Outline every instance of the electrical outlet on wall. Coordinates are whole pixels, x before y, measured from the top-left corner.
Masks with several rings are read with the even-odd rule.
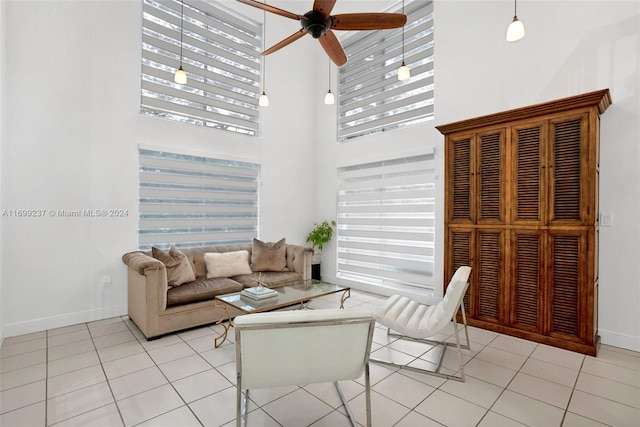
[[[600,226],[609,227],[613,225],[613,213],[609,212],[602,212],[600,215]]]
[[[111,285],[111,279],[109,275],[106,275],[102,276],[102,286],[105,287],[110,287]]]

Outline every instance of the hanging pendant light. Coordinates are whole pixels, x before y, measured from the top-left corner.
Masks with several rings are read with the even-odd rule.
[[[335,102],[335,97],[331,90],[329,89],[325,96],[324,100],[325,104],[330,105],[334,104]]]
[[[183,37],[184,15],[184,0],[181,3],[181,23],[180,46],[180,64],[179,68],[175,73],[174,77],[174,81],[179,84],[187,84],[187,77],[186,73],[183,69],[182,65],[183,57]]]
[[[259,98],[259,106],[262,107],[268,107],[269,105],[269,99],[264,90],[263,92]]]
[[[330,86],[331,88],[331,61],[329,61],[329,88],[324,98],[324,103],[328,105],[331,105],[335,103],[335,99],[334,95],[331,91]]]
[[[517,0],[514,0],[514,16],[513,20],[507,29],[506,38],[507,41],[511,42],[519,40],[523,38],[525,34],[524,26],[522,22],[517,18]]]
[[[404,60],[401,66],[398,70],[398,80],[402,81],[410,79],[411,75],[410,70],[407,65],[406,67]]]
[[[176,72],[174,76],[174,81],[177,83],[182,84],[186,84],[187,82],[187,77],[186,73],[183,69],[181,65],[180,67]]]
[[[262,85],[263,91],[259,98],[258,103],[260,107],[269,107],[269,99],[266,93],[266,57],[263,56],[262,81]],[[266,13],[267,12],[263,11],[263,45],[266,39]],[[266,5],[266,0],[264,2]]]
[[[405,61],[405,30],[403,24],[402,31],[402,64],[398,70],[398,80],[402,81],[407,80],[411,77],[410,69],[406,66]],[[402,2],[402,12],[404,15],[404,0]]]

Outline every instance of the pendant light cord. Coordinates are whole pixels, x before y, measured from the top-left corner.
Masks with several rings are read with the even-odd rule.
[[[262,65],[263,65],[262,70],[262,85],[263,93],[265,93],[266,89],[266,56],[263,56]],[[262,31],[263,43],[263,50],[266,43],[266,12],[267,11],[263,10],[263,27]],[[265,6],[267,4],[266,0],[264,2]]]
[[[404,64],[405,54],[405,25],[403,25],[402,28],[402,56],[403,62]],[[405,12],[404,0],[402,0],[402,13],[404,16]]]
[[[184,22],[184,0],[182,0],[181,3],[181,19],[180,50],[180,67],[182,67],[183,63],[183,42]]]

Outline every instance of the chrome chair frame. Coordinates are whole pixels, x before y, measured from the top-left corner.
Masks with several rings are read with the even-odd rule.
[[[437,346],[443,346],[437,362],[436,367],[433,371],[425,369],[375,358],[371,357],[371,362],[380,364],[414,371],[424,373],[438,377],[448,379],[464,382],[465,380],[463,355],[462,354],[462,349],[470,350],[470,344],[467,321],[464,306],[464,297],[468,289],[468,277],[470,273],[470,267],[461,267],[469,270],[461,272],[464,278],[463,287],[458,300],[455,304],[455,309],[451,318],[454,327],[455,345],[458,355],[459,367],[459,375],[442,373],[440,371],[447,347],[454,345],[454,343],[443,341],[432,340],[424,338],[391,332],[393,328],[392,322],[375,312],[374,316],[378,322],[387,327],[387,335],[429,344],[434,344]],[[462,312],[463,329],[465,334],[466,344],[461,344],[458,324],[457,319],[457,313],[461,310]],[[458,273],[457,271],[448,286],[454,286],[461,280],[456,280]],[[444,327],[437,330],[433,330],[433,335],[440,332]],[[416,330],[416,335],[425,332]],[[409,299],[403,297],[406,302]]]

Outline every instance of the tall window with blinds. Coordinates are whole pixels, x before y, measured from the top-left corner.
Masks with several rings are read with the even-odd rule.
[[[348,62],[339,69],[338,137],[341,142],[357,137],[423,122],[433,119],[434,110],[433,87],[433,1],[405,1],[405,13],[408,19],[404,29],[359,32],[344,39],[342,43],[348,55]],[[405,63],[411,69],[411,79],[402,81],[398,81],[397,72],[403,60],[403,50]],[[400,7],[393,12],[401,12]]]
[[[181,0],[143,0],[142,65],[141,114],[256,136],[259,129],[259,110],[257,104],[260,87],[261,71],[262,25],[224,7],[221,2],[203,1],[185,1],[183,10]],[[183,67],[189,77],[186,85],[174,83],[174,74],[181,62],[181,51]]]
[[[392,288],[402,286],[433,290],[435,223],[435,175],[434,152],[422,155],[338,168],[339,188],[338,196],[337,259],[337,276],[342,279]]]
[[[255,164],[144,149],[139,149],[139,199],[138,246],[140,250],[149,250],[153,245],[160,248],[179,247],[191,247],[243,244],[251,243],[253,237],[257,237],[258,209],[259,166]]]

